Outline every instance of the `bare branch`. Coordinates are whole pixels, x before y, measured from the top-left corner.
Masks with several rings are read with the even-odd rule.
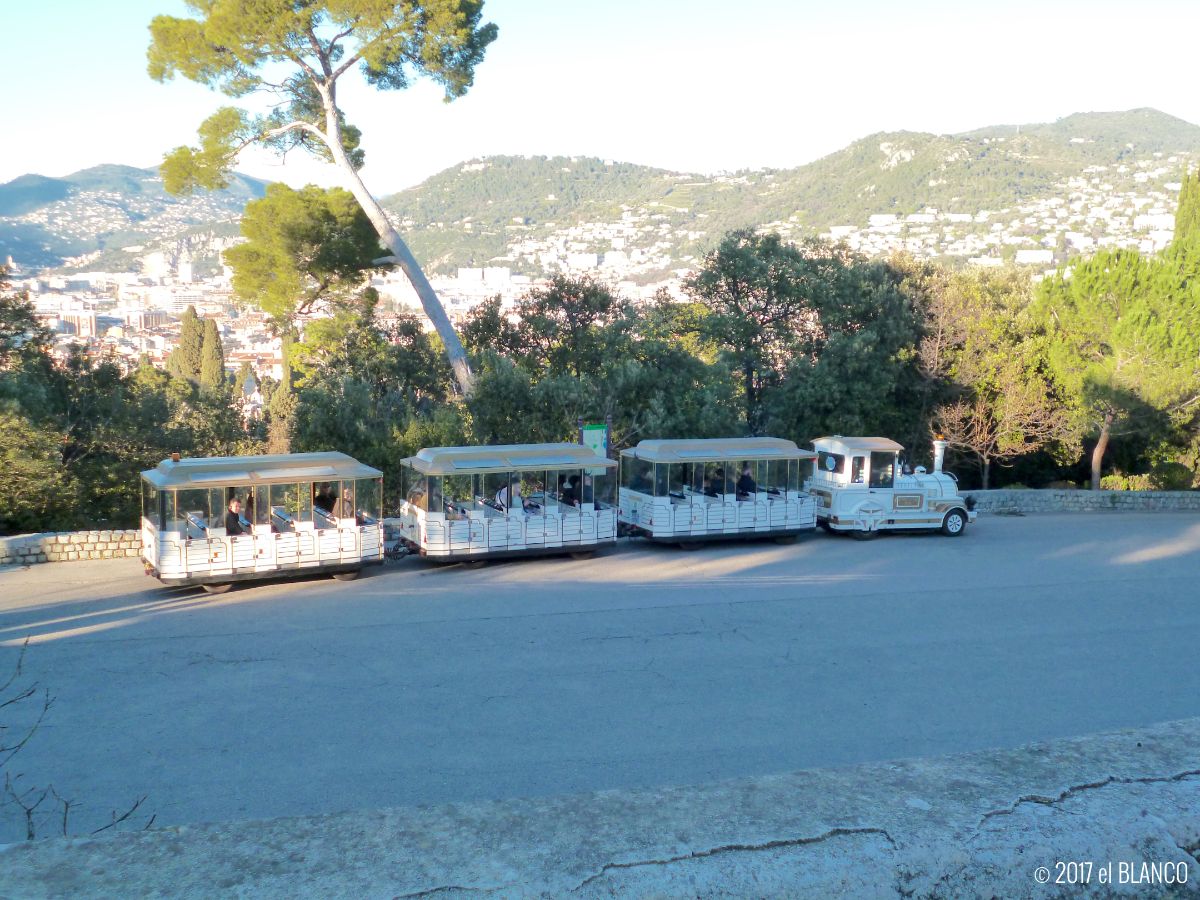
[[[16,680],[21,674],[24,660],[28,647],[30,638],[27,636],[23,643],[12,673],[7,681],[2,685],[0,685],[0,692],[6,691]]]
[[[331,74],[331,69],[329,61],[329,53],[333,47],[328,51],[322,47],[311,25],[305,29],[305,34],[313,51],[320,63],[324,79],[328,84]]]
[[[332,147],[331,141],[324,132],[311,123],[301,120],[295,120],[285,125],[268,131],[251,141],[247,141],[243,146],[247,146],[257,140],[278,138],[290,132],[303,131],[316,137],[328,147]]]
[[[34,723],[28,728],[23,736],[14,744],[6,746],[0,746],[0,767],[6,765],[16,754],[20,752],[38,730],[53,703],[53,698],[45,690],[42,706]],[[35,694],[38,685],[33,685],[29,690],[23,693],[19,699],[24,699]]]
[[[39,793],[37,788],[31,788],[23,792],[18,791],[12,778],[9,773],[5,773],[5,791],[11,802],[21,808],[26,827],[26,840],[36,840],[36,825],[34,815],[37,809],[49,794],[50,788],[42,789]],[[37,799],[30,803],[26,801],[32,794],[37,794]]]
[[[92,835],[98,834],[123,822],[129,819],[147,798],[148,795],[144,795],[134,802],[132,806],[119,816],[114,809],[111,813],[112,821],[105,825],[91,832]],[[150,827],[148,822],[146,827]]]

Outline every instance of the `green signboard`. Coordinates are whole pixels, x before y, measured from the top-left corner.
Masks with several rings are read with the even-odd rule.
[[[590,448],[598,455],[604,457],[608,457],[609,430],[607,424],[584,424],[580,426],[580,443]]]

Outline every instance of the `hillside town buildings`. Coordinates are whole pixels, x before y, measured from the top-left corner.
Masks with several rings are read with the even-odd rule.
[[[1155,154],[1113,166],[1095,166],[1057,186],[1054,192],[1003,210],[961,210],[930,208],[906,215],[880,211],[859,222],[830,226],[821,236],[872,257],[900,251],[954,265],[1024,265],[1036,279],[1077,255],[1120,246],[1148,254],[1161,250],[1171,240],[1180,173],[1193,160]],[[139,260],[139,272],[85,272],[69,275],[28,275],[10,261],[9,272],[16,289],[29,291],[39,319],[55,333],[58,354],[80,343],[130,370],[144,358],[161,367],[179,340],[179,316],[191,305],[200,316],[217,321],[228,371],[235,374],[246,363],[257,379],[283,377],[282,342],[262,312],[233,296],[228,267],[214,277],[197,279],[187,250],[172,254],[150,249]],[[703,213],[681,226],[680,208],[651,205],[647,208],[621,207],[618,219],[530,230],[525,223],[514,223],[506,252],[483,266],[459,268],[453,276],[433,276],[430,281],[457,325],[482,301],[497,296],[510,311],[521,297],[546,281],[527,272],[596,277],[634,301],[645,301],[661,291],[680,297],[684,278],[701,265],[703,247],[716,241],[695,223]],[[383,299],[380,314],[424,313],[402,272],[382,271],[371,282]],[[813,232],[795,218],[761,227],[797,239]]]

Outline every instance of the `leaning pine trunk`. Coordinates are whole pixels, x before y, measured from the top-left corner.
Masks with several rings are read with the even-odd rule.
[[[1100,490],[1103,458],[1110,438],[1110,431],[1114,416],[1110,413],[1106,413],[1098,440],[1092,454],[1091,465],[1091,490]]]
[[[348,187],[375,228],[383,244],[391,250],[394,262],[403,270],[420,299],[424,310],[443,342],[458,385],[464,397],[470,397],[473,389],[473,377],[464,348],[438,297],[408,247],[390,222],[381,206],[365,186],[341,145],[340,130],[332,93],[324,96],[326,107],[327,145],[335,162],[342,171]]]

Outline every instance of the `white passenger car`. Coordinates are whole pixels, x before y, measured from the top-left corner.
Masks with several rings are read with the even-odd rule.
[[[946,444],[942,441],[934,441],[934,472],[927,472],[920,466],[911,474],[903,473],[900,461],[901,445],[886,438],[833,436],[815,439],[813,445],[817,455],[812,476],[805,487],[816,501],[818,523],[828,531],[848,532],[865,539],[885,530],[941,529],[947,535],[960,536],[976,517],[971,503],[960,495],[956,478],[941,468]]]
[[[356,577],[364,566],[384,561],[381,519],[382,473],[338,451],[268,456],[168,459],[142,474],[142,559],[147,572],[168,585],[200,585],[212,593],[227,591],[233,582],[322,571],[344,580]],[[238,515],[230,512],[233,499],[243,507]]]
[[[616,463],[579,444],[555,443],[545,444],[426,448],[402,462],[402,491],[404,498],[399,517],[402,542],[412,551],[431,559],[482,563],[487,558],[558,554],[585,558],[616,540],[616,511],[613,501]]]
[[[799,448],[791,441],[768,437],[678,440],[648,440],[621,452],[620,521],[633,532],[655,541],[676,543],[690,550],[707,540],[770,537],[785,542],[815,528],[814,501],[800,487],[809,462],[816,454]]]

